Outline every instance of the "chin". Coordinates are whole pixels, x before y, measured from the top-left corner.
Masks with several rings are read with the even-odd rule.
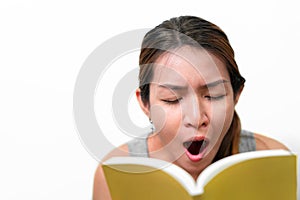
[[[196,162],[190,160],[186,154],[184,154],[173,163],[182,168],[194,177],[195,175],[199,175],[206,167],[210,165],[213,159],[213,157],[211,158],[207,156],[203,157],[203,158]]]

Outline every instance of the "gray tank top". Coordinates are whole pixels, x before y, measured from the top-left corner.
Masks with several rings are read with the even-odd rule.
[[[131,156],[140,157],[149,157],[148,147],[147,142],[147,137],[143,138],[137,138],[132,140],[127,143],[130,157]],[[256,144],[254,136],[254,133],[244,130],[242,130],[240,135],[239,150],[240,153],[251,151],[255,151],[256,149]]]

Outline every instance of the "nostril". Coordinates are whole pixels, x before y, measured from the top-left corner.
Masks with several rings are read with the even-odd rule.
[[[202,116],[200,121],[201,123],[202,124],[198,124],[203,127],[207,127],[209,124],[209,120],[207,116],[205,115],[203,115],[203,118]]]
[[[208,114],[207,112],[208,108],[203,105],[202,106],[195,102],[189,102],[189,105],[188,103],[182,104],[182,110],[184,125],[187,127],[193,127],[197,129],[201,128],[200,127],[204,128],[208,126],[209,124],[209,119],[207,115]]]
[[[209,126],[209,120],[207,116],[203,115],[203,116],[200,117],[200,116],[196,118],[193,118],[189,116],[185,116],[183,120],[184,121],[184,125],[187,127],[193,127],[197,129],[201,128],[205,128]]]

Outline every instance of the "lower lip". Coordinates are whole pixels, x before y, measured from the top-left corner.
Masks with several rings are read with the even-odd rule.
[[[204,155],[206,151],[206,147],[202,152],[196,155],[191,154],[186,148],[185,151],[185,152],[188,158],[193,162],[197,162],[203,159]]]

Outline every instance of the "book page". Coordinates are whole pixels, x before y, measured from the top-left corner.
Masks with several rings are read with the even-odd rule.
[[[202,172],[198,178],[197,183],[197,187],[202,188],[212,179],[218,174],[230,166],[248,160],[256,158],[268,157],[273,156],[283,156],[292,155],[292,153],[288,151],[284,150],[263,150],[261,151],[256,151],[237,154],[224,158],[214,163],[209,166]]]
[[[108,165],[111,167],[115,168],[117,170],[125,170],[130,173],[148,173],[156,170],[160,170],[172,177],[174,179],[192,196],[202,194],[203,190],[196,187],[196,183],[190,174],[183,169],[174,164],[161,160],[152,158],[134,157],[115,157],[110,159],[103,163],[104,165]],[[133,167],[132,164],[141,166],[145,166],[144,168],[138,167]],[[127,165],[126,169],[120,165],[124,165],[126,164],[130,164],[130,166]]]

